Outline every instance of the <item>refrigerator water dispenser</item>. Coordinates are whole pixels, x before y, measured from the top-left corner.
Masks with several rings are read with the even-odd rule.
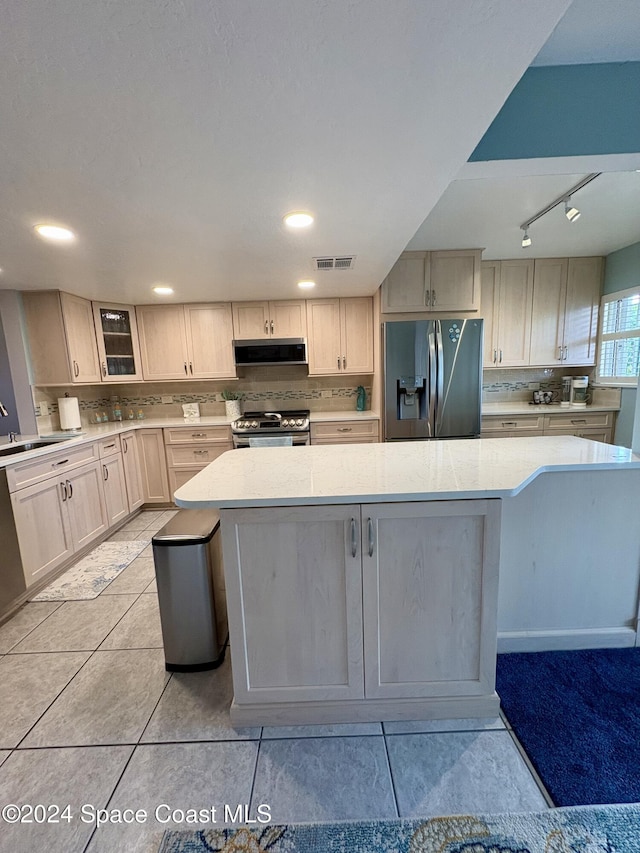
[[[424,418],[426,413],[425,393],[426,389],[426,377],[422,376],[411,376],[407,377],[399,377],[397,384],[397,408],[399,420],[406,420]]]

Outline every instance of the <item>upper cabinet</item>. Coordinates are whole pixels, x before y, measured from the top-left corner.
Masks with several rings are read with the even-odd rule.
[[[445,312],[449,313],[478,311],[480,307],[481,249],[425,252],[403,252],[382,285],[381,313]]]
[[[29,291],[22,294],[29,341],[34,384],[100,383],[101,375],[91,302],[73,295],[57,291]]]
[[[530,361],[530,365],[548,365],[585,366],[595,364],[598,314],[603,272],[603,257],[578,257],[566,259],[537,259],[535,263],[534,290]]]
[[[484,318],[484,351],[483,364],[484,368],[525,366],[529,365],[532,309],[534,282],[534,260],[507,260],[482,262],[482,291],[481,312]]]
[[[140,381],[142,376],[135,311],[135,307],[108,303],[92,303],[97,343],[100,363],[101,377],[104,382],[115,382]]]
[[[138,324],[143,375],[145,380],[200,379],[236,378],[232,347],[233,331],[231,307],[229,303],[207,303],[203,304],[137,306],[136,311]]]
[[[302,300],[285,300],[281,301],[247,302],[232,303],[234,339],[243,340],[254,340],[264,338],[274,338],[307,337],[307,317],[306,302]]]
[[[308,345],[309,375],[354,374],[373,373],[373,306],[371,297],[309,300],[307,304],[308,312]]]

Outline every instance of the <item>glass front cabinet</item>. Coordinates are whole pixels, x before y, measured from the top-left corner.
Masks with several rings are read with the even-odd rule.
[[[142,380],[139,344],[134,306],[93,302],[93,310],[100,364],[102,382],[125,382],[133,380]]]

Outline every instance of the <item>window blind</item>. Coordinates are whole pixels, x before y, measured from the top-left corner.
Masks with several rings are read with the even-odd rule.
[[[599,381],[610,384],[633,385],[637,383],[640,366],[640,285],[639,287],[606,295],[601,300],[601,324],[598,355],[598,373]]]

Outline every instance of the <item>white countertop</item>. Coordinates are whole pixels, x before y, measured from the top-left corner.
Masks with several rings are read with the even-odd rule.
[[[619,411],[620,405],[604,405],[590,404],[585,407],[572,405],[562,406],[558,403],[532,405],[525,401],[517,402],[498,402],[482,403],[481,412],[483,416],[492,416],[526,414],[547,414],[552,415],[612,411]]]
[[[45,447],[19,454],[13,454],[4,457],[0,455],[0,469],[27,460],[48,454],[57,450],[132,430],[143,429],[186,427],[229,426],[234,419],[223,416],[208,415],[195,419],[188,419],[177,417],[154,417],[88,425],[84,426],[80,432],[50,432],[39,435],[20,435],[16,446],[41,439],[56,438],[56,442]],[[371,411],[358,412],[354,410],[347,411],[324,411],[311,413],[310,418],[311,422],[378,419],[379,415]],[[8,436],[0,436],[0,447],[8,445]]]
[[[374,444],[311,446],[295,448],[255,448],[248,452],[226,452],[177,491],[174,499],[179,506],[196,508],[213,507],[219,508],[401,501],[507,497],[515,495],[537,476],[545,471],[640,469],[640,457],[633,456],[630,450],[571,436],[549,437],[401,442]]]

